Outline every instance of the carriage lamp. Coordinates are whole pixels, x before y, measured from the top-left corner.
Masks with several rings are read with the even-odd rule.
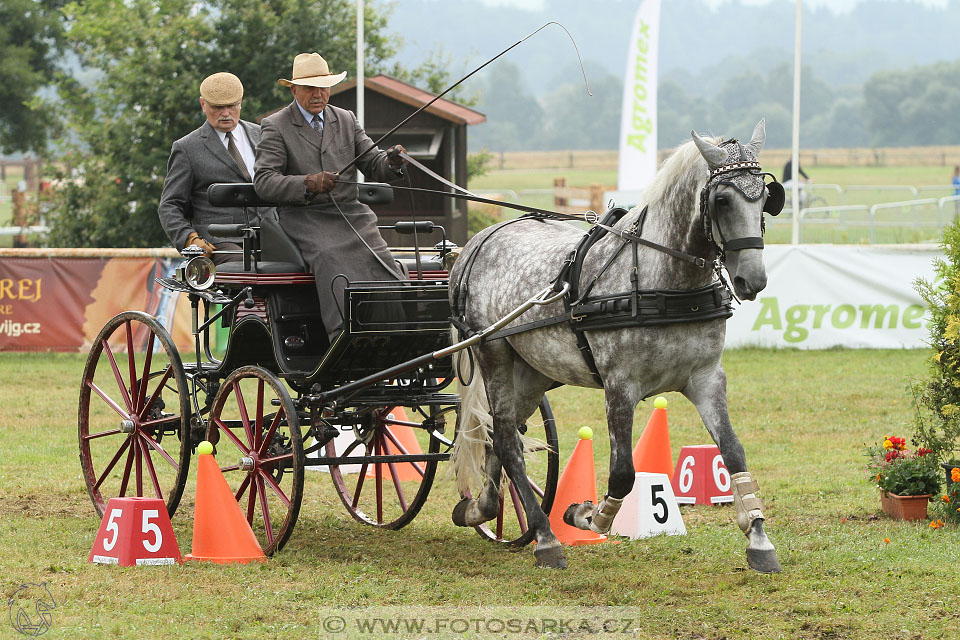
[[[204,255],[202,249],[191,246],[184,249],[181,253],[187,259],[176,269],[176,280],[186,284],[196,290],[206,290],[213,284],[216,270],[213,261]]]

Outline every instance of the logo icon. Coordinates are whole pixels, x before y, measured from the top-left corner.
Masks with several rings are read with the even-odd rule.
[[[57,605],[52,595],[47,588],[47,581],[40,583],[24,583],[8,598],[9,620],[14,629],[25,636],[34,637],[40,636],[49,630],[53,620],[52,611]]]

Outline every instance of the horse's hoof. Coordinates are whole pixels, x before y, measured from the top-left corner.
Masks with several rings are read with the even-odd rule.
[[[772,573],[778,573],[782,571],[782,567],[778,559],[774,549],[762,550],[756,550],[747,548],[746,553],[749,567],[757,572],[769,574]]]
[[[536,566],[539,568],[566,569],[567,566],[560,542],[555,542],[551,544],[538,544],[535,550]]]
[[[595,506],[590,500],[582,503],[573,503],[564,511],[563,520],[567,525],[586,530],[590,528],[590,519],[595,510]]]
[[[466,516],[466,512],[471,502],[471,498],[463,498],[455,507],[452,513],[452,518],[453,522],[456,526],[463,527],[471,526],[467,523]]]

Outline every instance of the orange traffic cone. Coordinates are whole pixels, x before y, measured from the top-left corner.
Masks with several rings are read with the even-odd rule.
[[[423,452],[412,428],[401,424],[390,424],[394,421],[404,422],[408,421],[404,408],[397,406],[392,409],[390,413],[393,417],[388,417],[386,430],[389,431],[389,435],[385,434],[385,450],[380,455],[419,455]],[[399,481],[420,481],[422,477],[416,467],[423,469],[425,463],[402,462],[393,464]],[[370,478],[375,477],[376,464],[369,464],[367,470],[366,477]],[[381,474],[385,477],[392,477],[388,464],[383,464],[381,468]],[[403,450],[399,449],[390,438],[391,434]]]
[[[212,444],[203,441],[197,448],[198,455],[197,485],[192,550],[185,558],[191,560],[214,562],[223,564],[236,563],[248,563],[252,561],[265,561],[266,557],[231,490],[222,474],[212,453]]]
[[[607,541],[607,537],[590,530],[582,530],[567,524],[563,520],[564,513],[570,505],[590,501],[597,505],[597,497],[592,440],[592,430],[588,427],[582,427],[579,432],[580,438],[570,458],[559,479],[556,491],[556,495],[549,518],[551,529],[562,545],[580,545],[601,543]]]
[[[655,408],[633,452],[632,458],[635,471],[640,472],[663,473],[672,478],[674,466],[671,453],[671,449],[666,410],[667,400],[661,396],[655,399],[654,404]]]

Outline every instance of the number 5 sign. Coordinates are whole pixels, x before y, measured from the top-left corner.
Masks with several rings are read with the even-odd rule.
[[[620,510],[615,517],[611,530],[613,534],[626,536],[632,539],[645,538],[657,535],[686,535],[686,530],[679,507],[672,490],[669,475],[662,473],[637,472],[632,490],[624,499]]]
[[[88,561],[101,564],[117,564],[121,566],[180,564],[182,560],[172,528],[164,501],[158,498],[128,497],[110,499],[91,551]]]
[[[722,457],[716,445],[697,445],[682,447],[675,469],[672,484],[678,502],[682,504],[716,504],[733,502],[730,475],[723,462]]]

